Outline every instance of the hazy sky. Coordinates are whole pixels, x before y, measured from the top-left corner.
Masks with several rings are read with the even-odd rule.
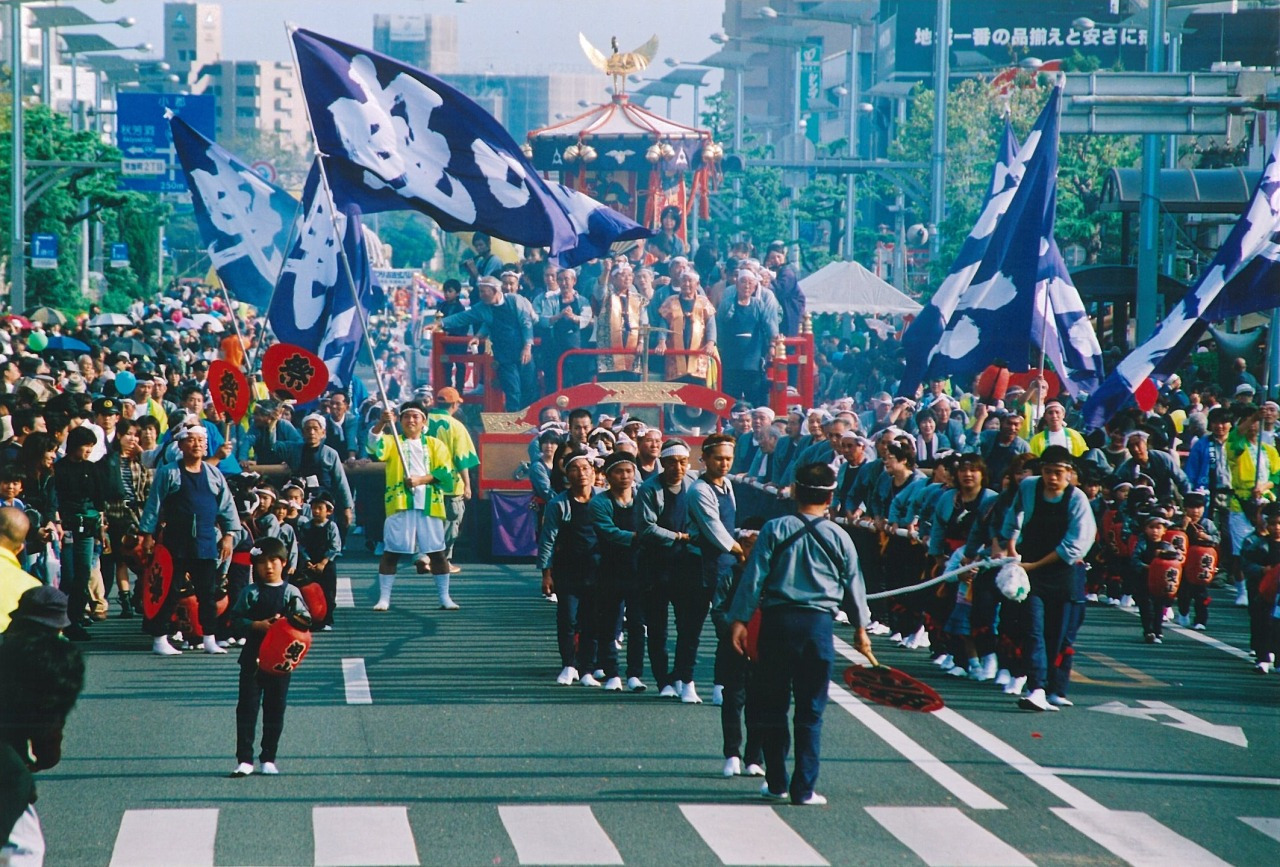
[[[645,77],[659,77],[669,69],[662,62],[667,56],[688,62],[700,60],[719,49],[708,37],[722,28],[723,0],[470,0],[464,4],[445,0],[222,0],[225,59],[288,60],[289,50],[283,24],[288,21],[358,45],[371,45],[374,13],[452,15],[458,19],[458,40],[463,72],[490,69],[497,73],[594,72],[578,46],[579,30],[607,54],[610,37],[616,35],[623,52],[639,46],[655,33],[659,36],[659,55]],[[119,0],[110,6],[82,2],[80,7],[98,19],[133,16],[138,22],[130,32],[107,26],[98,29],[106,38],[123,43],[152,42],[158,55],[163,45],[163,0]],[[692,97],[687,88],[672,107],[676,119],[688,121]],[[665,108],[665,99],[649,103],[651,108]],[[601,74],[601,101],[608,97],[602,89],[608,80]],[[718,70],[708,80],[718,86]]]

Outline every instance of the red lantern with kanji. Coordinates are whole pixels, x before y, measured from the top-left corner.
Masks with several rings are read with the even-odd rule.
[[[280,343],[270,347],[263,355],[263,374],[265,383],[272,394],[282,399],[292,399],[300,403],[307,403],[321,396],[324,392],[329,380],[328,369],[319,357],[305,349],[294,345]]]
[[[237,423],[242,420],[249,406],[250,388],[244,373],[237,367],[224,360],[220,359],[212,362],[209,367],[208,378],[211,399],[216,409]]]
[[[312,638],[310,631],[297,628],[286,618],[282,617],[274,622],[269,628],[260,647],[258,661],[259,669],[266,674],[277,675],[289,674],[300,664],[311,646]]]
[[[156,618],[171,588],[173,579],[173,559],[166,547],[157,543],[140,579],[142,603],[144,617],[150,620]]]

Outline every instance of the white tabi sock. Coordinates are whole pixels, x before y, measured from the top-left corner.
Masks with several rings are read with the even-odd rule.
[[[385,610],[389,607],[393,585],[396,577],[394,573],[388,574],[379,573],[378,577],[379,589],[379,599],[374,608]]]

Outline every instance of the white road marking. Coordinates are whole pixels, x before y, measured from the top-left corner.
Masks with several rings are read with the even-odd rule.
[[[1228,863],[1198,845],[1161,824],[1145,813],[1131,811],[1089,810],[1066,808],[1052,808],[1053,813],[1084,835],[1135,867],[1168,867],[1171,863],[1182,867],[1229,867]]]
[[[405,806],[366,806],[362,807],[314,807],[312,811],[315,863],[319,867],[365,867],[369,865],[386,865],[390,867],[416,867],[420,862]]]
[[[364,658],[345,658],[341,660],[345,689],[346,703],[350,705],[361,704],[373,704]]]
[[[874,710],[870,706],[838,684],[832,682],[829,692],[830,699],[847,711],[893,748],[954,795],[967,806],[974,809],[1006,809],[1005,805],[965,778],[948,766]],[[870,661],[841,639],[835,638],[836,651],[857,664]]]
[[[129,810],[124,813],[117,834],[110,863],[111,867],[171,867],[176,864],[190,865],[190,867],[213,867],[219,810],[215,809],[157,809],[153,810]]]
[[[350,608],[354,607],[354,598],[351,577],[338,577],[336,583],[335,608]]]
[[[1034,867],[1033,863],[998,837],[954,807],[879,807],[867,806],[866,810],[877,822],[931,867]]]
[[[1042,769],[1048,773],[1060,776],[1094,777],[1108,779],[1127,779],[1178,782],[1196,782],[1230,784],[1246,786],[1280,787],[1280,778],[1146,771],[1131,771],[1084,768],[1051,767]]]
[[[1171,631],[1200,642],[1228,654],[1252,663],[1254,659],[1253,655],[1249,652],[1228,644],[1203,632],[1192,629],[1177,626],[1170,623],[1164,623],[1163,629]],[[1117,609],[1123,612],[1138,616],[1142,615],[1140,611],[1135,609]]]
[[[595,818],[589,805],[534,805],[530,806],[499,806],[499,814],[521,864],[552,865],[623,864],[623,860],[607,834]]]
[[[1140,700],[1137,707],[1130,707],[1119,700],[1092,706],[1087,709],[1128,717],[1160,722],[1167,726],[1208,737],[1238,746],[1247,748],[1248,741],[1241,727],[1215,724],[1161,701]],[[1167,717],[1169,721],[1157,720],[1159,716]]]
[[[681,805],[680,809],[686,819],[725,865],[810,865],[814,867],[825,867],[829,862],[783,821],[771,807],[764,805]]]
[[[1240,821],[1273,838],[1280,842],[1280,819],[1276,818],[1254,817],[1238,817]]]

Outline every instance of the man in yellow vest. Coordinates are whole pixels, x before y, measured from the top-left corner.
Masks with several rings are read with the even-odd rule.
[[[375,460],[384,461],[386,475],[384,549],[379,566],[379,599],[373,610],[388,611],[400,555],[413,556],[419,574],[425,573],[429,567],[435,578],[441,610],[457,610],[459,606],[449,597],[449,566],[445,556],[445,515],[443,486],[455,483],[451,456],[447,447],[438,439],[426,433],[427,414],[424,405],[410,400],[400,407],[399,416],[402,436],[395,432],[395,414],[388,408],[368,434],[368,447]]]
[[[1040,456],[1049,445],[1060,445],[1066,447],[1076,459],[1085,453],[1088,447],[1083,436],[1077,431],[1065,426],[1065,409],[1059,401],[1051,400],[1044,407],[1044,429],[1030,438],[1029,445],[1032,455]]]
[[[20,598],[27,590],[41,586],[41,582],[21,568],[16,555],[22,550],[29,531],[29,521],[24,511],[13,507],[2,507],[0,511],[0,634],[8,628],[11,614],[17,607]]]

